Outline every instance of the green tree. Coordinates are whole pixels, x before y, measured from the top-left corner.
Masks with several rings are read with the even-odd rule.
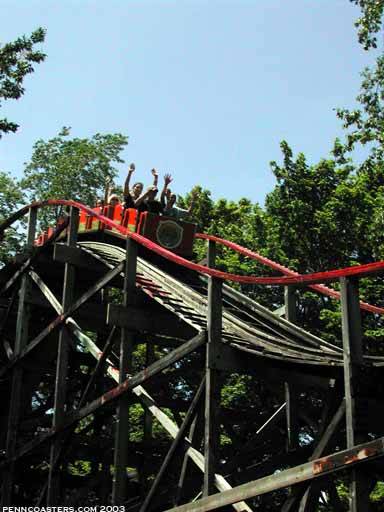
[[[45,36],[45,30],[41,28],[37,28],[29,37],[23,36],[10,43],[0,46],[0,107],[2,100],[19,99],[24,93],[23,81],[26,75],[34,72],[34,65],[44,61],[46,55],[35,48],[37,44],[44,42]],[[5,118],[0,120],[0,139],[3,133],[16,132],[19,125]]]
[[[355,249],[356,237],[354,231],[345,227],[353,225],[351,221],[357,214],[359,207],[356,201],[352,175],[353,167],[348,164],[340,166],[332,159],[322,160],[317,165],[308,165],[305,156],[301,152],[294,160],[292,151],[287,142],[283,141],[281,147],[283,154],[283,165],[272,162],[271,167],[277,181],[275,188],[266,198],[266,210],[268,226],[267,244],[271,257],[289,265],[300,273],[314,272],[348,264]]]
[[[382,29],[382,19],[384,11],[384,0],[349,0],[353,3],[360,7],[362,15],[356,22],[355,25],[358,29],[358,37],[360,44],[362,44],[365,50],[368,50],[372,48],[377,48],[377,38],[376,34]]]
[[[17,182],[8,174],[4,172],[0,172],[0,223],[4,221],[9,215],[19,207],[23,199],[23,194]],[[17,227],[12,227],[6,231],[5,240],[0,245],[0,265],[2,265],[8,261],[10,257],[16,253],[20,249],[21,243],[21,234]]]
[[[62,199],[73,199],[88,205],[93,205],[98,197],[103,197],[106,182],[113,179],[117,174],[117,170],[114,164],[124,162],[120,154],[128,142],[127,137],[121,134],[97,134],[90,138],[70,138],[70,128],[63,128],[57,136],[47,141],[39,140],[34,144],[32,156],[30,162],[26,164],[22,186],[27,192],[30,200]],[[51,212],[44,211],[42,220],[45,224],[51,222],[55,219]]]

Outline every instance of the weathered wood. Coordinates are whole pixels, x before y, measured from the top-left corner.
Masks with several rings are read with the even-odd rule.
[[[209,268],[213,268],[215,267],[216,255],[216,243],[212,240],[208,240],[207,260],[207,265]]]
[[[297,398],[298,392],[296,387],[291,383],[285,382],[284,385],[286,408],[287,441],[286,444],[287,451],[293,450],[298,446],[299,436],[299,408]]]
[[[177,425],[159,408],[151,397],[141,385],[137,385],[132,391],[138,397],[145,409],[151,413],[168,433],[173,438],[177,435],[178,429]],[[92,340],[83,332],[72,318],[68,317],[66,321],[67,326],[78,340],[87,347],[90,352],[96,359],[100,358],[101,352]],[[21,457],[53,437],[55,433],[41,436],[39,439],[25,445],[18,450],[18,458]],[[204,472],[204,456],[194,448],[190,446],[187,451],[188,455],[200,471]],[[45,285],[42,290],[58,314],[61,314],[61,306],[52,292],[48,292],[48,288]],[[221,491],[231,489],[230,485],[222,475],[216,473],[215,478],[215,486]],[[243,501],[232,505],[237,512],[251,512],[251,510]],[[114,380],[118,382],[118,370],[108,365],[107,370],[108,375]],[[0,464],[0,468],[8,465],[9,461],[4,463]]]
[[[292,323],[296,323],[297,317],[296,291],[296,289],[292,286],[284,286],[284,296],[285,316],[286,320]]]
[[[205,379],[206,383],[205,392],[205,418],[204,451],[205,466],[204,473],[203,496],[207,496],[215,492],[215,474],[218,463],[219,435],[219,431],[218,414],[220,402],[219,377],[218,371],[215,367],[215,362],[221,341],[223,319],[222,306],[222,282],[215,278],[210,277],[208,280],[208,296],[207,329],[208,341],[206,349],[206,358]],[[213,241],[209,240],[208,245],[207,266],[214,269],[216,256],[216,245]]]
[[[198,405],[203,394],[205,383],[205,377],[204,377],[194,397],[181,426],[167,454],[146,498],[139,512],[147,512],[149,506],[164,476],[176,453],[176,452],[185,436],[187,430],[191,424]]]
[[[107,304],[103,304],[94,302],[88,302],[84,304],[74,313],[74,317],[79,321],[84,329],[97,332],[101,329],[106,326],[107,314]],[[28,304],[44,309],[51,309],[51,304],[42,295],[32,294],[27,297]],[[33,274],[37,275],[34,271],[30,271],[29,274]]]
[[[298,326],[286,321],[284,318],[280,318],[273,314],[272,312],[233,288],[230,287],[224,283],[223,292],[225,297],[229,297],[235,300],[239,303],[264,319],[269,323],[286,332],[296,336],[309,346],[318,347],[330,348],[337,351],[342,352],[342,349],[337,347],[306,331]]]
[[[60,428],[64,418],[66,410],[67,383],[68,371],[69,344],[70,340],[68,331],[62,327],[59,336],[56,370],[54,410],[52,427],[55,431]],[[47,504],[53,506],[61,503],[60,494],[60,476],[55,463],[59,456],[61,450],[62,440],[59,436],[52,443],[50,455],[50,464],[47,495]],[[75,267],[69,263],[65,263],[64,275],[62,303],[62,309],[64,313],[71,307],[75,294]],[[73,247],[76,245],[78,224],[79,218],[77,209],[71,207],[70,212],[70,218],[66,242],[69,247]]]
[[[114,474],[112,492],[112,503],[115,505],[123,505],[126,499],[127,485],[128,446],[129,436],[129,397],[127,394],[119,399],[116,412],[117,418],[115,434],[114,461]],[[136,288],[137,256],[138,250],[137,243],[129,237],[126,242],[126,256],[124,274],[123,301],[123,306],[126,308],[130,305],[135,303]],[[122,385],[127,379],[132,368],[133,336],[132,330],[124,326],[121,331],[119,374],[119,384]]]
[[[298,446],[299,436],[298,405],[297,397],[298,393],[297,388],[291,383],[285,382],[284,386],[286,407],[287,440],[286,443],[287,452],[293,450]],[[284,294],[285,316],[286,320],[292,323],[296,323],[296,291],[294,287],[290,286],[286,286],[284,289]]]
[[[317,444],[314,450],[312,455],[309,460],[314,460],[322,456],[327,449],[334,434],[337,430],[339,425],[343,418],[345,414],[345,400],[342,400],[341,404],[335,413],[324,432],[320,440]],[[299,512],[305,512],[309,510],[311,505],[314,492],[311,485],[304,492],[299,505]]]
[[[124,266],[124,262],[121,262],[114,268],[101,278],[77,300],[72,305],[67,311],[60,315],[55,319],[38,335],[22,350],[19,356],[14,358],[4,367],[0,371],[0,377],[3,375],[20,360],[25,357],[41,343],[53,330],[57,328],[79,309],[81,306],[97,293],[115,277],[119,275]]]
[[[89,398],[93,387],[97,379],[100,375],[104,368],[105,363],[113,345],[116,328],[113,327],[108,337],[100,357],[83,392],[77,408],[83,407]],[[63,441],[56,454],[55,453],[56,458],[51,463],[51,470],[53,474],[56,471],[64,454],[75,428],[73,428],[68,432],[67,432]],[[43,501],[49,485],[49,479],[41,491],[38,503],[39,507]]]
[[[345,278],[341,278],[340,282],[341,287],[342,321],[343,338],[344,360],[344,378],[346,402],[347,444],[348,448],[356,445],[356,416],[355,411],[356,407],[357,389],[354,389],[355,380],[360,378],[360,369],[363,364],[362,343],[362,333],[361,318],[359,304],[358,285],[355,281]]]
[[[105,265],[80,248],[75,246],[73,247],[66,245],[62,243],[57,243],[54,245],[53,260],[63,263],[69,263],[75,266],[80,268],[85,269],[92,273],[99,273],[103,274],[105,271]]]
[[[12,460],[15,454],[18,432],[22,393],[23,369],[20,365],[13,369],[11,390],[10,403],[8,417],[8,428],[6,442],[6,457]],[[30,312],[26,300],[30,287],[29,279],[27,275],[22,275],[19,297],[17,319],[14,352],[13,354],[16,359],[22,352],[28,341],[28,332]],[[12,505],[12,498],[15,466],[13,461],[4,475],[2,490],[2,506]],[[30,208],[28,217],[27,240],[27,247],[32,248],[36,232],[37,212],[35,208]]]
[[[165,512],[207,512],[239,501],[248,499],[299,483],[321,477],[339,471],[373,460],[378,457],[383,457],[384,453],[384,438],[380,438],[374,441],[356,446],[350,449],[334,453],[326,457],[309,462],[268,476],[239,486],[227,491],[222,492],[202,499],[195,502],[173,508]]]
[[[0,295],[4,294],[10,287],[14,285],[17,280],[28,270],[33,262],[42,252],[45,248],[45,246],[33,247],[33,243],[36,235],[36,222],[35,225],[32,242],[29,245],[27,233],[27,240],[26,244],[32,254],[30,257],[23,258],[24,260],[20,267],[5,284],[1,287],[0,291]],[[56,228],[48,243],[51,243],[57,239],[60,235],[67,227],[67,219],[65,222]],[[28,215],[35,215],[35,220],[37,217],[37,213],[35,208],[31,208],[29,212],[36,212]]]
[[[301,365],[294,362],[281,361],[274,359],[267,359],[263,357],[250,357],[246,351],[239,350],[226,344],[220,345],[220,351],[215,360],[215,367],[219,370],[225,371],[255,374],[259,375],[272,384],[281,387],[281,382],[287,381],[300,386],[302,388],[313,386],[321,388],[328,389],[329,378],[341,375],[342,368],[331,366],[319,368],[317,365]]]
[[[109,304],[107,311],[107,324],[122,327],[137,332],[144,332],[150,334],[168,334],[171,330],[183,337],[191,334],[191,328],[187,325],[174,314],[166,312],[160,312],[156,309],[149,307],[145,309],[133,306],[123,306],[115,304]]]
[[[298,416],[297,390],[291,383],[285,382],[286,419],[287,427],[287,441],[286,445],[288,452],[296,448],[298,444],[299,427]],[[285,315],[286,320],[292,323],[296,323],[296,292],[294,287],[290,286],[286,286],[284,289]]]
[[[284,304],[283,306],[281,306],[275,310],[274,309],[273,314],[279,317],[285,317],[286,312],[286,308]]]
[[[157,405],[149,394],[141,385],[138,385],[131,390],[138,398],[146,410],[148,410],[167,432],[171,437],[175,438],[178,431],[178,427]],[[98,360],[100,356],[100,352],[92,340],[86,336],[72,319],[68,319],[67,326],[72,329],[74,334],[88,349],[93,356]],[[198,469],[204,472],[204,456],[196,449],[191,446],[187,449],[187,453]],[[215,482],[216,488],[220,491],[231,489],[230,485],[222,475],[216,473],[215,478]],[[231,505],[238,512],[252,512],[246,503],[241,502]],[[114,380],[118,382],[118,371],[109,365],[107,371],[108,375]]]
[[[148,484],[147,480],[151,470],[151,465],[149,461],[149,457],[151,450],[151,446],[153,431],[153,417],[148,410],[145,409],[144,412],[143,431],[144,451],[144,455],[141,467],[140,477],[141,483],[141,491],[143,495],[146,495]],[[146,367],[150,366],[155,360],[155,349],[154,340],[147,336],[146,339],[146,358],[145,363]]]
[[[196,412],[195,416],[191,425],[188,436],[191,445],[198,450],[200,450],[202,440],[204,436],[204,404],[202,404]],[[177,505],[181,503],[186,495],[186,487],[190,480],[190,472],[193,470],[191,466],[191,460],[187,451],[184,455],[177,488],[174,504]]]
[[[342,332],[344,355],[344,382],[346,406],[346,421],[347,447],[351,448],[355,445],[363,440],[363,434],[358,424],[356,410],[362,399],[359,395],[359,388],[362,379],[361,370],[363,366],[362,335],[361,314],[360,310],[358,284],[356,280],[349,278],[340,278],[341,294],[342,320]],[[368,498],[365,491],[366,483],[364,477],[358,469],[351,472],[350,491],[350,502],[351,512],[356,512],[369,509]]]
[[[98,409],[117,400],[123,395],[135,387],[140,385],[181,359],[201,346],[205,343],[206,333],[200,333],[194,338],[180,347],[174,350],[159,360],[154,363],[149,367],[139,372],[133,376],[125,380],[113,389],[86,405],[82,409],[70,412],[66,417],[65,426],[67,428],[73,423],[79,420]]]

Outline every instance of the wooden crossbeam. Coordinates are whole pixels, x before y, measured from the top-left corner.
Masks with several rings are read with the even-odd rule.
[[[239,501],[248,499],[299,483],[321,477],[339,471],[354,467],[356,465],[373,460],[384,455],[384,436],[374,441],[356,446],[352,448],[331,454],[325,457],[288,469],[279,473],[275,473],[261,479],[252,481],[229,490],[201,499],[193,503],[182,505],[168,510],[165,512],[207,512]]]
[[[146,410],[150,412],[159,422],[172,438],[176,437],[179,430],[177,426],[156,404],[152,398],[148,393],[141,385],[138,385],[131,390],[139,399]],[[73,318],[69,317],[66,321],[66,326],[79,341],[86,346],[91,354],[98,360],[101,356],[101,352],[94,342],[83,332]],[[41,278],[32,272],[30,274],[33,279],[57,313],[61,313],[62,309],[60,304],[54,295]],[[197,450],[191,446],[188,440],[184,440],[190,445],[186,453],[198,468],[204,473],[204,456]],[[43,436],[39,439],[25,445],[17,452],[17,458],[21,457],[44,442],[49,438],[55,434],[51,433]],[[231,489],[231,485],[227,481],[222,475],[216,473],[214,482],[217,489],[220,491]],[[237,512],[252,512],[248,505],[244,502],[239,502],[232,505]],[[114,380],[118,382],[119,378],[119,372],[112,365],[108,365],[107,370],[108,375]],[[0,463],[0,467],[4,467],[10,461],[5,461],[5,463]]]

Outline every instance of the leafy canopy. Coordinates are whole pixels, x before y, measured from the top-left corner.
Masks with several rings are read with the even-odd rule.
[[[47,141],[38,140],[33,147],[33,152],[30,162],[26,164],[22,186],[27,192],[30,200],[62,199],[73,199],[88,205],[93,205],[98,197],[103,197],[105,185],[108,180],[112,181],[117,174],[115,164],[124,162],[120,154],[128,142],[128,138],[121,134],[97,134],[90,138],[70,138],[70,128],[64,127],[57,136]],[[52,217],[45,211],[45,222],[52,221]]]
[[[26,75],[34,72],[34,65],[44,61],[46,55],[35,48],[37,44],[44,42],[45,36],[45,30],[42,28],[37,28],[29,37],[23,36],[15,40],[0,47],[0,108],[3,100],[18,99],[24,94],[25,90],[23,86],[23,81]],[[3,133],[16,132],[19,125],[5,118],[0,120],[0,139]]]
[[[360,7],[362,15],[356,22],[355,25],[358,29],[358,35],[359,43],[363,45],[364,49],[368,50],[372,48],[377,48],[377,38],[376,34],[382,29],[382,19],[384,11],[384,0],[352,0],[350,1]]]
[[[9,174],[0,171],[0,223],[4,221],[12,212],[19,208],[23,200],[23,194],[17,182]],[[0,264],[6,263],[12,255],[13,255],[20,249],[22,236],[20,232],[17,228],[13,227],[6,231],[4,242],[0,242]]]

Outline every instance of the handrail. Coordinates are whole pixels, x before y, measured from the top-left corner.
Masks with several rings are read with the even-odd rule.
[[[208,275],[222,280],[226,280],[240,283],[264,285],[284,286],[289,285],[311,285],[335,281],[342,277],[360,277],[375,274],[384,270],[384,261],[377,262],[358,266],[349,267],[341,269],[304,275],[280,277],[267,277],[245,276],[225,272],[195,263],[173,253],[141,235],[129,231],[124,227],[101,214],[82,204],[76,201],[68,200],[46,200],[44,201],[34,202],[15,213],[0,225],[0,234],[14,222],[20,218],[31,208],[36,208],[61,205],[66,206],[71,206],[83,211],[97,218],[105,224],[115,229],[125,236],[130,237],[144,247],[172,262],[194,271]],[[231,242],[226,241],[227,245],[239,248],[248,253],[247,249],[242,248]],[[384,313],[384,309],[371,306],[375,308],[375,312]],[[214,236],[218,241],[222,240]],[[211,235],[204,235],[205,238]]]
[[[194,238],[214,241],[252,259],[256,260],[265,265],[284,274],[285,275],[294,277],[302,275],[272,260],[263,256],[256,252],[252,251],[237,244],[213,235],[201,233],[196,233]],[[324,295],[340,300],[342,295],[337,291],[322,284],[313,284],[308,287]],[[361,309],[378,314],[384,314],[384,308],[372,305],[362,301],[360,301],[360,305]]]

